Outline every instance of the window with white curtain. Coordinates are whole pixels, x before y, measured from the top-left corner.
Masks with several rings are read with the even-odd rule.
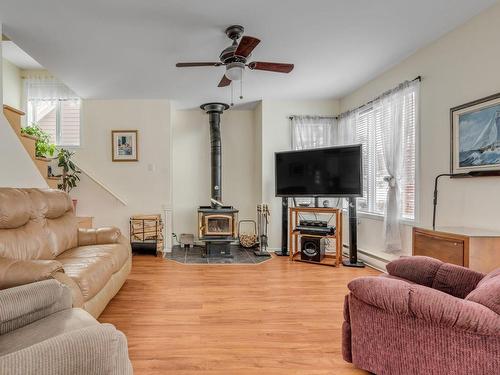
[[[388,162],[387,155],[393,156],[392,149],[387,151],[387,142],[396,141],[398,154],[394,159],[397,164],[394,178],[399,188],[398,199],[399,219],[411,221],[415,219],[416,193],[416,159],[418,95],[419,82],[407,82],[374,101],[371,105],[341,115],[339,119],[314,116],[297,116],[292,119],[292,149],[302,149],[361,143],[363,147],[363,196],[357,199],[359,212],[376,215],[385,215],[388,192],[391,177],[387,169]]]
[[[24,94],[26,102],[27,126],[35,123],[43,130],[49,134],[52,142],[59,146],[67,146],[74,147],[80,145],[81,125],[81,100],[74,92],[65,85],[56,79],[51,77],[24,78]]]
[[[385,215],[388,186],[387,178],[389,174],[386,167],[386,157],[384,151],[384,130],[389,126],[389,122],[398,111],[398,121],[401,125],[401,130],[398,134],[401,150],[400,166],[401,172],[398,181],[400,196],[399,215],[401,219],[410,220],[415,220],[416,190],[416,173],[417,111],[416,89],[411,87],[403,92],[401,96],[387,105],[380,105],[376,102],[371,106],[363,108],[356,113],[353,113],[355,126],[355,142],[363,144],[363,197],[358,199],[358,211],[371,214]]]

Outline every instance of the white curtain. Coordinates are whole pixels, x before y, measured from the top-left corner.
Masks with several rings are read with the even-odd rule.
[[[326,147],[334,145],[335,139],[337,120],[333,117],[309,116],[294,116],[292,119],[292,150],[298,150],[322,147]]]
[[[324,147],[332,146],[336,144],[336,140],[338,131],[337,128],[338,122],[335,117],[313,116],[294,116],[291,121],[292,127],[292,150],[300,150]],[[301,203],[312,203],[312,198],[296,198],[295,201]],[[335,202],[333,200],[324,198],[322,201],[328,200],[330,205],[338,206],[339,202],[338,198]]]
[[[22,109],[27,115],[23,124],[26,125],[39,121],[48,113],[54,109],[58,101],[62,100],[67,101],[71,101],[76,104],[80,99],[76,93],[56,78],[46,74],[32,74],[23,79],[23,98]]]
[[[68,87],[56,78],[48,76],[39,76],[31,77],[23,79],[25,96],[27,100],[42,100],[46,101],[69,100],[79,100],[78,95]]]
[[[334,145],[345,145],[356,144],[357,141],[356,136],[356,111],[351,111],[343,114],[338,117],[338,121],[334,133]]]
[[[375,134],[382,140],[382,148],[383,158],[387,172],[387,176],[383,179],[387,184],[387,191],[384,220],[384,236],[386,252],[396,252],[401,251],[402,245],[400,227],[401,207],[401,182],[403,175],[403,132],[406,125],[415,121],[415,112],[408,110],[411,101],[417,101],[418,96],[419,82],[415,81],[413,82],[404,82],[395,89],[388,92],[373,102],[373,113],[375,124]]]

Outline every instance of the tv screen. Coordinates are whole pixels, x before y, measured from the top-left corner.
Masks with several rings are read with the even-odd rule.
[[[349,146],[334,147],[297,151],[279,152],[275,154],[276,178],[276,196],[281,197],[357,197],[362,196],[362,145],[351,145]]]

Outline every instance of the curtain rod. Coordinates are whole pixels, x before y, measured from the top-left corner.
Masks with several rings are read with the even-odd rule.
[[[342,114],[355,111],[360,109],[371,104],[375,101],[379,99],[386,94],[391,91],[398,87],[400,84],[399,85],[392,89],[387,91],[373,99],[369,101],[364,104],[357,107],[351,110],[347,111],[344,112],[336,116],[309,116],[312,117],[325,118],[329,118],[338,119]],[[422,77],[420,75],[418,76],[409,82],[421,81]],[[300,115],[292,115],[288,117],[290,118],[288,119],[292,120],[296,117],[300,117]]]
[[[395,87],[391,89],[384,92],[373,99],[353,109],[346,111],[345,111],[337,116],[337,119],[343,115],[343,114],[353,112],[361,109],[364,107],[368,106],[388,93],[396,89],[402,84],[405,82],[402,82]],[[420,75],[408,82],[422,81],[422,77]]]
[[[331,119],[331,118],[335,119],[338,117],[333,115],[328,116],[306,115],[290,115],[289,118],[291,120],[296,117],[314,117],[323,119]]]

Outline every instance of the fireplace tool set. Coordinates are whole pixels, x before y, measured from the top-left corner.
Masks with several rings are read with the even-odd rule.
[[[267,204],[258,204],[257,207],[257,217],[258,239],[259,243],[258,245],[258,249],[254,250],[254,254],[257,256],[270,256],[267,250],[268,244],[268,226],[270,214],[269,208]]]

